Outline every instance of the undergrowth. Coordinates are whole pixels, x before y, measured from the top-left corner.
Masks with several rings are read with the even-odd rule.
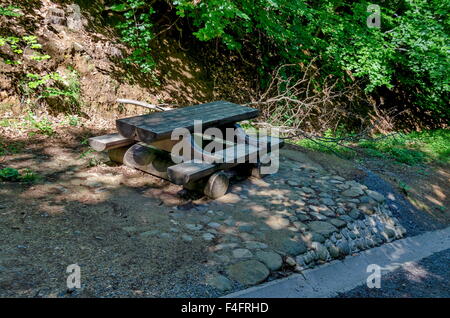
[[[435,162],[448,164],[450,161],[450,129],[439,129],[420,132],[404,133],[395,134],[379,139],[375,136],[374,140],[362,140],[358,142],[344,142],[340,144],[307,139],[297,140],[292,142],[306,148],[329,153],[334,153],[346,158],[356,158],[362,154],[374,158],[389,158],[397,162],[412,165]],[[327,137],[336,137],[336,135],[328,131]]]

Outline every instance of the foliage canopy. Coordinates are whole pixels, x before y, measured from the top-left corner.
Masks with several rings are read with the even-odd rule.
[[[448,54],[449,50],[449,24],[450,2],[437,0],[354,1],[348,0],[319,0],[315,1],[299,0],[176,0],[172,2],[178,16],[191,19],[196,29],[193,33],[200,41],[219,39],[231,50],[241,50],[245,47],[254,49],[260,58],[259,71],[263,74],[283,63],[307,63],[315,58],[323,70],[324,76],[332,75],[343,80],[343,84],[358,77],[365,81],[365,91],[371,92],[380,87],[403,92],[415,103],[424,109],[433,111],[436,115],[446,117],[450,114],[448,103],[449,82],[448,69],[450,69]],[[148,71],[152,64],[148,44],[152,37],[151,15],[155,13],[152,7],[154,1],[123,0],[112,8],[123,13],[126,21],[118,25],[124,40],[136,49],[130,58],[142,66],[144,71]],[[371,15],[374,1],[380,6],[380,27],[370,27],[367,22]]]

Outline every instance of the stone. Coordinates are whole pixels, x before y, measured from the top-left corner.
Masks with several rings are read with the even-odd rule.
[[[250,233],[248,232],[253,232],[254,228],[254,226],[253,225],[246,224],[238,226],[238,230],[241,232]]]
[[[279,230],[285,228],[287,228],[289,225],[289,220],[281,216],[277,215],[272,215],[266,220],[266,224],[270,227],[275,230]]]
[[[383,195],[376,191],[370,190],[365,190],[366,194],[376,201],[380,203],[384,202],[385,201],[385,197]]]
[[[344,228],[341,232],[344,237],[348,240],[352,240],[356,239],[356,234],[351,231],[350,231],[346,228]]]
[[[289,180],[286,182],[289,186],[296,187],[297,187],[301,185],[299,182],[293,180]]]
[[[385,239],[384,238],[380,233],[376,233],[376,234],[372,236],[373,239],[376,245],[380,245],[384,243]]]
[[[294,267],[298,264],[297,263],[295,259],[289,256],[288,255],[285,259],[285,263],[289,266]]]
[[[258,251],[256,254],[256,258],[263,263],[271,270],[275,271],[280,269],[282,265],[282,259],[280,255],[274,252],[270,251]]]
[[[352,197],[357,197],[364,194],[364,192],[359,188],[350,188],[350,189],[343,191],[342,194],[344,196],[354,198]]]
[[[328,251],[331,257],[334,258],[338,258],[340,254],[340,252],[338,247],[334,245],[330,245],[328,248]]]
[[[247,249],[240,248],[233,250],[233,257],[238,258],[249,258],[253,256],[253,254]]]
[[[295,201],[292,201],[292,203],[300,207],[304,207],[305,206],[305,202],[304,201],[300,199],[296,199]]]
[[[210,233],[204,233],[202,236],[202,238],[206,241],[212,241],[215,237],[216,236]]]
[[[386,227],[382,233],[382,235],[386,237],[386,234],[388,238],[391,239],[395,237],[395,231],[393,229]]]
[[[84,25],[83,17],[81,15],[79,6],[75,4],[71,4],[73,5],[68,6],[68,12],[73,12],[71,15],[67,16],[66,22],[69,29],[73,31],[80,31],[83,29]]]
[[[337,232],[338,230],[335,226],[327,222],[319,221],[312,221],[314,222],[310,222],[308,225],[311,231],[316,232],[326,237],[329,237],[333,232]]]
[[[228,278],[224,276],[219,274],[214,274],[216,275],[211,275],[207,278],[206,283],[211,286],[221,291],[228,291],[232,289],[232,283]]]
[[[362,215],[360,211],[356,209],[352,209],[348,214],[351,218],[356,220],[362,217]]]
[[[221,224],[214,222],[210,222],[209,224],[208,222],[208,226],[215,229],[219,228],[221,225]]]
[[[328,217],[336,217],[336,215],[332,210],[327,207],[326,207],[322,209],[320,213]]]
[[[332,197],[329,193],[325,192],[321,192],[320,194],[319,192],[319,196],[322,198],[327,198],[331,199]]]
[[[332,218],[334,219],[329,219],[331,220],[327,221],[333,225],[338,228],[342,228],[346,226],[347,222],[344,221],[340,219]]]
[[[355,240],[355,243],[357,247],[359,250],[363,250],[367,249],[365,245],[364,239],[360,239],[362,238]]]
[[[365,195],[366,196],[361,196],[359,199],[361,203],[367,204],[371,204],[376,202],[371,198],[370,197]]]
[[[172,238],[172,235],[169,233],[161,233],[159,236],[159,237],[164,239],[168,239]]]
[[[355,241],[350,241],[348,242],[350,249],[351,253],[355,253],[359,251],[359,250]]]
[[[213,254],[212,257],[216,262],[221,263],[229,263],[230,261],[230,257],[226,255],[222,254]]]
[[[371,215],[375,213],[375,211],[372,205],[368,204],[360,204],[358,207],[359,210],[363,212],[363,213],[367,215]]]
[[[302,231],[302,232],[307,230],[308,228],[309,227],[305,224],[299,221],[294,221],[296,222],[293,222],[294,227],[299,230]]]
[[[205,224],[209,223],[211,220],[211,218],[209,216],[205,215],[203,216],[202,216],[199,218],[200,222],[204,223]]]
[[[341,220],[347,223],[352,222],[353,220],[352,218],[347,215],[340,215],[342,216],[337,217]]]
[[[244,243],[248,249],[264,249],[268,247],[268,245],[264,243],[255,241],[248,241]]]
[[[324,243],[326,240],[324,236],[316,232],[312,232],[311,235],[312,233],[311,239],[312,237],[312,241],[322,243]]]
[[[306,214],[302,213],[297,213],[296,215],[298,220],[302,222],[308,221],[312,219]]]
[[[351,251],[348,242],[345,240],[344,240],[337,242],[336,245],[339,249],[340,253],[343,255],[349,255]]]
[[[228,219],[224,221],[224,225],[225,224],[228,226],[234,226],[236,222],[235,221],[231,219]]]
[[[214,251],[219,251],[224,249],[228,249],[237,247],[239,245],[236,243],[222,243],[215,245],[213,248]]]
[[[142,237],[154,236],[158,234],[159,234],[159,230],[150,230],[152,231],[148,231],[140,233],[139,236]]]
[[[295,256],[304,253],[307,249],[306,245],[302,242],[292,239],[286,238],[276,244],[275,248],[289,255]]]
[[[335,204],[334,200],[330,199],[332,198],[325,197],[319,200],[324,204],[328,206],[334,206]]]
[[[183,234],[181,237],[183,241],[190,242],[194,239],[190,236],[186,234]]]
[[[186,224],[185,227],[189,230],[194,231],[198,231],[202,229],[203,227],[202,225],[198,224]]]
[[[230,278],[244,285],[254,285],[262,282],[269,276],[270,272],[268,268],[261,262],[256,260],[246,260],[231,265],[227,268],[227,272]]]
[[[311,263],[316,259],[316,255],[314,251],[308,251],[307,253],[303,254],[303,260],[306,264],[310,264]]]
[[[397,225],[397,227],[396,227],[402,237],[403,236],[406,234],[407,230],[401,225]]]
[[[125,226],[127,227],[123,227],[122,230],[124,230],[124,231],[129,233],[133,233],[138,231],[137,227],[133,226]]]
[[[305,193],[310,194],[314,194],[315,192],[314,190],[308,187],[302,187],[301,190]]]
[[[315,251],[319,260],[326,261],[330,256],[330,255],[327,248],[323,245],[322,244],[317,242],[313,242],[312,247]]]
[[[73,42],[72,45],[72,49],[73,51],[78,53],[83,52],[85,51],[84,47],[79,43],[77,42]]]
[[[238,236],[244,241],[254,241],[256,240],[255,236],[248,233],[244,233],[246,232],[242,233],[239,233]]]
[[[327,220],[327,217],[319,213],[315,212],[311,212],[310,214],[313,218],[313,219],[321,221],[323,221]]]

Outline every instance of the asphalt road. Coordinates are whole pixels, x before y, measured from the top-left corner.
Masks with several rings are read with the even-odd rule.
[[[403,298],[408,297],[421,298],[425,297],[440,298],[446,298],[450,297],[450,248],[449,249],[436,253],[404,268],[400,268],[388,274],[382,276],[380,289],[369,289],[366,285],[362,285],[344,293],[338,295],[339,298],[359,298],[363,297],[380,298]]]

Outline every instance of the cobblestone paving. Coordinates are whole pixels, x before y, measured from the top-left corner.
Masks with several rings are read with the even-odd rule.
[[[221,291],[233,290],[237,286],[249,286],[304,270],[334,259],[341,259],[349,255],[401,238],[406,234],[406,230],[392,214],[385,204],[385,197],[361,184],[329,173],[319,167],[285,159],[278,174],[261,179],[251,179],[233,186],[227,195],[215,201],[194,208],[187,211],[179,210],[171,215],[174,233],[182,233],[181,238],[186,241],[191,241],[195,238],[201,238],[209,243],[207,264],[211,271],[206,282]],[[171,233],[153,233],[157,235],[171,237]]]

